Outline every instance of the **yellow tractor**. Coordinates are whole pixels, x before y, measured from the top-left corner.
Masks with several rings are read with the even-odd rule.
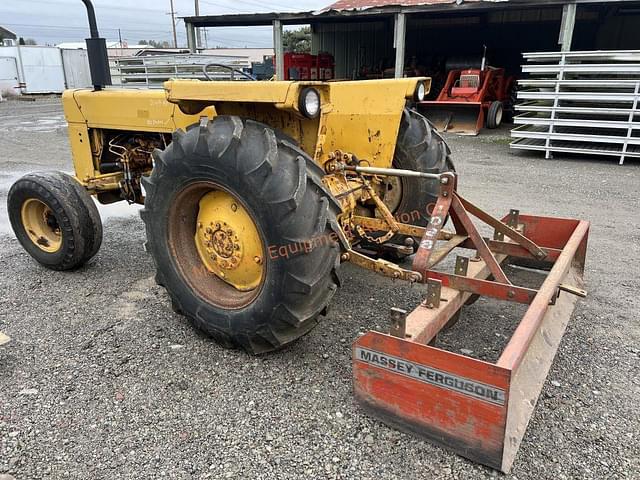
[[[102,88],[111,82],[106,61],[100,51],[100,39],[88,39],[95,88],[65,91],[63,101],[76,178],[60,173],[29,174],[15,183],[10,192],[8,204],[11,223],[22,246],[40,263],[52,269],[65,270],[78,267],[95,255],[101,245],[102,225],[91,195],[103,204],[119,201],[144,204],[141,216],[147,228],[147,250],[155,260],[158,282],[168,290],[175,308],[224,345],[238,345],[253,353],[274,350],[310,331],[336,291],[341,256],[359,242],[383,246],[387,256],[413,252],[413,237],[398,235],[384,217],[410,218],[423,227],[428,220],[427,206],[436,200],[437,178],[424,181],[417,177],[390,178],[345,171],[342,166],[392,167],[434,174],[451,169],[448,146],[423,117],[407,106],[411,101],[424,99],[430,80],[420,78],[364,82],[333,82],[167,81],[164,91]],[[377,222],[383,231],[381,235],[358,222],[358,217]],[[386,274],[406,276],[399,267],[380,262]],[[361,260],[378,269],[376,262],[363,256]]]
[[[422,116],[406,107],[407,102],[425,93],[428,83],[424,78],[366,82],[207,82],[178,80],[166,82],[164,91],[110,89],[65,91],[63,100],[75,170],[75,179],[62,173],[29,174],[15,183],[9,192],[9,214],[16,235],[27,251],[44,266],[60,270],[75,269],[96,254],[101,242],[102,226],[91,194],[101,203],[121,201],[144,204],[141,216],[147,228],[147,249],[157,265],[157,280],[170,294],[175,308],[222,343],[239,345],[254,353],[275,349],[310,331],[336,291],[341,254],[360,241],[382,246],[391,254],[413,253],[414,238],[398,236],[384,218],[412,218],[417,225],[425,225],[429,218],[427,208],[436,198],[437,179],[424,182],[419,177],[387,178],[348,172],[344,166],[396,167],[434,174],[451,169],[447,145]],[[358,219],[376,222],[384,231],[382,237]],[[387,273],[406,275],[393,264],[381,263]]]
[[[309,332],[323,315],[338,287],[340,263],[349,262],[396,280],[426,285],[426,300],[410,314],[394,308],[390,333],[370,332],[354,342],[354,387],[361,403],[389,423],[418,432],[473,459],[508,471],[531,411],[510,411],[534,405],[552,360],[580,289],[588,224],[580,221],[521,215],[515,210],[498,221],[456,193],[457,180],[447,144],[429,122],[412,108],[431,88],[428,77],[351,82],[231,81],[172,80],[165,83],[163,91],[104,88],[111,84],[104,38],[99,37],[91,1],[85,0],[92,37],[86,40],[94,88],[65,91],[63,101],[75,172],[74,178],[61,172],[28,174],[12,185],[8,197],[9,218],[19,242],[36,261],[53,270],[72,270],[95,256],[102,242],[102,224],[93,197],[102,204],[123,201],[145,205],[141,213],[147,232],[146,249],[155,260],[157,282],[166,288],[175,309],[223,345],[260,353],[277,349]],[[453,324],[462,307],[481,296],[531,305],[497,365],[437,349],[432,343],[438,331]],[[511,258],[552,270],[539,290],[512,285],[501,266]],[[458,257],[453,274],[434,269],[456,247],[473,252],[469,257]],[[508,402],[513,381],[526,382],[525,402]],[[473,215],[495,230],[493,240],[479,234],[469,216]],[[548,323],[552,321],[531,367],[527,357]],[[416,253],[410,268],[398,260]],[[443,229],[449,218],[455,231]]]

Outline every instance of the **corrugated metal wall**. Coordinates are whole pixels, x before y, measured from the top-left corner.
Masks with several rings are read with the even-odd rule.
[[[544,10],[504,11],[489,12],[485,15],[463,15],[444,17],[413,16],[408,19],[405,51],[408,59],[416,57],[418,65],[427,69],[426,73],[444,68],[446,60],[471,59],[477,60],[468,64],[479,66],[483,51],[483,45],[487,46],[488,60],[492,66],[503,67],[514,73],[519,70],[522,51],[553,50],[558,48],[557,44],[561,15],[561,8],[552,8]]]
[[[393,67],[395,55],[393,47],[393,21],[388,20],[353,23],[319,24],[313,26],[312,45],[312,53],[316,54],[324,51],[334,54],[336,78],[355,78],[361,68],[365,66],[370,68],[382,64],[382,67]]]
[[[638,5],[621,8],[617,15],[611,17],[598,28],[597,40],[597,49],[635,49],[640,48],[640,4],[636,4]]]
[[[505,67],[513,73],[519,73],[521,61],[521,53],[525,51],[554,51],[558,49],[558,39],[562,9],[559,5],[541,8],[493,10],[485,13],[463,12],[440,14],[408,14],[406,38],[406,67],[415,64],[419,72],[429,75],[444,68],[445,60],[456,57],[482,57],[483,44],[487,46],[491,65]],[[395,54],[393,47],[393,16],[381,17],[379,21],[358,22],[320,23],[312,25],[312,52],[327,51],[335,56],[337,78],[355,78],[363,66],[378,71],[393,67]],[[636,49],[640,41],[640,2],[612,2],[578,6],[572,49],[577,50],[612,49]]]

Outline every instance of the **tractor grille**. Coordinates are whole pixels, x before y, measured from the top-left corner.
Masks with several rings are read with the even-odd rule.
[[[461,75],[460,78],[460,87],[465,88],[478,88],[479,86],[479,76],[477,75]]]

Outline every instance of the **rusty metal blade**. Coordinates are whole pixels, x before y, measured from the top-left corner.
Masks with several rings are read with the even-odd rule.
[[[483,260],[470,263],[465,276],[441,274],[440,302],[429,305],[421,304],[405,318],[404,336],[396,337],[377,332],[369,332],[355,341],[353,352],[354,389],[357,400],[369,412],[394,427],[421,435],[437,444],[451,449],[463,456],[505,472],[510,470],[548,372],[578,298],[582,293],[583,275],[589,224],[583,221],[523,215],[520,219],[529,238],[547,252],[554,252],[546,258],[555,263],[496,363],[479,360],[427,345],[472,295],[459,286],[445,286],[445,280],[453,278],[504,290],[510,287],[483,280],[491,273]],[[495,243],[508,251],[496,255],[497,264],[508,258],[504,253],[532,254],[519,245],[512,252],[503,241]],[[522,288],[522,294],[530,295],[535,292]],[[558,290],[570,290],[559,295]]]
[[[418,108],[419,112],[431,121],[435,125],[438,130],[453,133],[468,135],[477,135],[482,127],[484,122],[484,113],[481,103],[473,102],[433,102],[421,102]]]

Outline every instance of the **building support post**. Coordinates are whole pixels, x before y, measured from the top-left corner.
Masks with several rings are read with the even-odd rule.
[[[576,13],[576,3],[568,3],[563,5],[563,10],[561,23],[558,43],[561,47],[561,51],[566,52],[571,51],[571,44],[575,25]]]
[[[192,53],[196,53],[197,49],[195,34],[195,28],[193,24],[188,22],[185,22],[186,29],[187,43],[188,48]]]
[[[196,34],[197,43],[196,46],[197,49],[203,49],[202,34],[201,28],[195,28]],[[195,16],[200,16],[199,1],[200,0],[194,0],[194,10]]]
[[[273,39],[275,55],[276,71],[276,80],[281,81],[285,79],[284,56],[284,52],[282,38],[282,24],[281,20],[273,20]]]
[[[395,62],[395,78],[402,78],[404,74],[405,46],[406,18],[405,13],[399,13],[395,15],[394,34]]]

